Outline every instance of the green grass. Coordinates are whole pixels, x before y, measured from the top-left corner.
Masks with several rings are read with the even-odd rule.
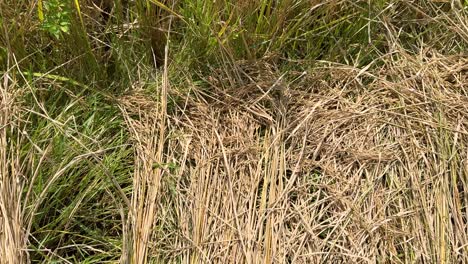
[[[288,0],[234,1],[170,0],[104,1],[18,0],[0,3],[1,144],[0,263],[197,263],[205,261],[251,263],[263,260],[273,263],[344,261],[355,262],[374,260],[400,263],[427,262],[450,263],[466,261],[467,200],[466,138],[466,62],[468,43],[467,1],[405,1],[389,0],[367,1],[336,0],[324,1]],[[393,162],[385,163],[383,157],[399,153]]]

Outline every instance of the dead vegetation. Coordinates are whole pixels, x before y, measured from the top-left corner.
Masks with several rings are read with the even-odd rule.
[[[322,1],[299,0],[225,1],[166,0],[162,1],[93,0],[79,1],[47,0],[37,1],[16,0],[14,4],[0,1],[0,106],[0,263],[425,263],[468,263],[468,53],[467,1],[332,0]]]
[[[161,229],[156,231],[151,241],[152,253],[165,262],[199,263],[459,263],[467,261],[467,157],[468,128],[467,107],[467,58],[463,56],[442,56],[436,53],[412,56],[401,50],[380,59],[381,66],[374,70],[352,68],[348,66],[325,63],[312,72],[281,74],[272,64],[237,62],[238,79],[230,81],[231,87],[219,88],[226,75],[220,72],[207,78],[213,86],[209,93],[194,86],[192,92],[172,115],[168,116],[169,131],[166,140],[166,166],[161,170],[173,172],[157,178],[163,182],[158,196],[157,222]],[[157,138],[157,131],[135,134],[142,137]]]
[[[0,91],[0,244],[0,263],[21,263],[26,261],[26,254],[22,251],[26,244],[24,225],[24,212],[21,203],[22,194],[23,190],[21,162],[18,154],[19,150],[13,142],[20,142],[21,137],[17,135],[18,125],[19,121],[17,118],[18,106],[14,99],[17,92],[16,86],[12,78],[6,74],[1,78]]]

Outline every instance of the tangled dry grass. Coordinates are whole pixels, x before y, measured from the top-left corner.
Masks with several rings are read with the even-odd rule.
[[[250,63],[238,62],[230,74],[219,71],[206,79],[212,84],[210,92],[195,87],[176,111],[169,115],[163,171],[168,171],[161,179],[155,220],[158,226],[151,238],[152,254],[165,261],[179,260],[183,263],[458,263],[467,261],[468,230],[467,215],[468,165],[467,161],[468,123],[467,109],[468,59],[462,56],[440,56],[436,53],[413,56],[399,50],[377,61],[382,66],[359,69],[325,62],[312,72],[281,74],[272,64],[265,62]],[[135,130],[137,136],[152,140],[157,133],[139,133]],[[151,174],[154,168],[148,165],[147,172]],[[225,76],[238,76],[227,81]],[[230,83],[230,87],[221,87],[223,83]]]
[[[107,0],[66,1],[58,0],[30,1],[0,1],[0,255],[0,263],[434,263],[468,263],[468,140],[467,136],[468,2],[459,0],[369,0],[208,1],[176,0],[147,1]]]

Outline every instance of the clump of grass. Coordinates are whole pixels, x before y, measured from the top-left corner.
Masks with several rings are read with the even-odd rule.
[[[467,6],[460,1],[307,1],[303,0],[263,1],[119,1],[95,0],[66,2],[57,0],[17,1],[13,4],[0,3],[0,71],[2,77],[0,123],[0,223],[0,263],[94,263],[201,262],[254,263],[262,261],[279,263],[352,262],[466,262],[466,187],[467,169],[466,92]]]
[[[15,88],[16,84],[10,75],[6,73],[3,76],[1,83],[0,103],[1,107],[0,114],[0,182],[0,223],[0,258],[3,263],[23,263],[26,259],[26,255],[23,250],[26,246],[26,237],[24,233],[24,216],[22,213],[23,207],[21,202],[24,190],[24,185],[22,177],[23,173],[22,162],[20,158],[20,153],[21,149],[19,145],[24,138],[21,134],[18,112],[18,105],[15,99],[19,94]]]
[[[173,129],[185,135],[170,140],[170,145],[178,146],[174,160],[182,161],[176,177],[176,195],[170,197],[178,210],[170,222],[179,223],[178,231],[168,235],[161,234],[161,240],[174,242],[168,245],[158,244],[159,256],[169,262],[203,261],[249,263],[265,260],[278,263],[365,262],[376,260],[383,262],[465,262],[466,237],[455,230],[467,228],[463,218],[465,202],[461,194],[466,192],[464,161],[467,141],[465,107],[462,97],[456,96],[467,80],[465,76],[451,83],[467,62],[464,56],[445,57],[437,53],[432,57],[416,57],[401,50],[396,54],[382,58],[383,67],[375,71],[326,64],[312,72],[296,76],[298,83],[284,83],[280,72],[257,68],[258,75],[249,75],[251,81],[226,90],[214,88],[209,97],[205,97],[199,88],[193,87],[195,94],[186,98],[187,106],[179,111]],[[238,65],[245,72],[253,73],[257,66]],[[275,95],[274,86],[280,86],[282,97]],[[167,259],[166,251],[176,254]]]
[[[126,134],[121,129],[122,120],[109,114],[117,110],[103,104],[100,94],[84,96],[60,85],[37,82],[26,86],[16,86],[15,89],[22,92],[18,120],[28,121],[21,126],[21,141],[9,143],[18,149],[16,154],[21,163],[21,178],[16,180],[23,185],[22,191],[17,198],[21,205],[22,231],[28,242],[28,251],[29,259],[35,262],[42,261],[47,262],[58,261],[75,262],[93,259],[98,262],[120,258],[122,225],[117,223],[124,221],[126,208],[125,202],[126,194],[121,190],[129,185],[131,149],[126,144]]]

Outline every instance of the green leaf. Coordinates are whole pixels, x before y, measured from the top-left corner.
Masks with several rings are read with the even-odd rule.
[[[62,32],[68,33],[69,32],[69,28],[66,26],[61,26],[60,28]]]

